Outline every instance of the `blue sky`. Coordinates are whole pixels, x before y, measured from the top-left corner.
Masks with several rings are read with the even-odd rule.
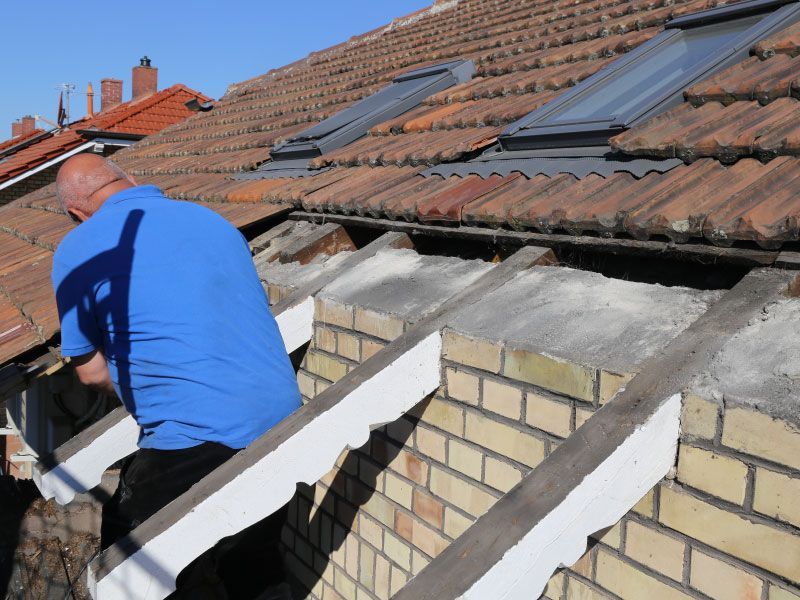
[[[297,0],[290,2],[271,0],[191,0],[138,0],[119,2],[80,0],[73,2],[4,0],[0,5],[0,20],[3,24],[4,56],[0,64],[0,141],[11,136],[11,121],[25,114],[39,114],[54,120],[58,101],[57,83],[74,82],[79,93],[72,97],[72,118],[85,114],[85,88],[90,80],[95,87],[95,109],[99,109],[99,80],[105,76],[124,79],[124,100],[131,98],[130,70],[142,55],[148,55],[159,69],[159,88],[180,82],[218,99],[229,85],[252,77],[387,23],[395,18],[432,4],[432,0]]]

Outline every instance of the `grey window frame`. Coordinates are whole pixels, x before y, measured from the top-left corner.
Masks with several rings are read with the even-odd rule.
[[[568,91],[509,126],[499,137],[501,149],[508,151],[600,145],[607,144],[610,137],[683,102],[683,91],[692,84],[732,65],[746,57],[754,43],[800,20],[800,3],[796,0],[751,0],[736,4],[712,9],[679,17],[666,23],[665,29],[654,38],[620,58]],[[656,98],[644,99],[623,113],[606,117],[582,120],[551,122],[547,121],[572,104],[593,94],[602,93],[603,89],[639,61],[658,52],[688,29],[716,24],[769,12],[763,19],[746,30],[721,52],[709,56],[679,78]]]
[[[273,147],[270,154],[274,163],[285,160],[311,159],[347,145],[366,135],[372,127],[397,117],[420,105],[425,98],[445,90],[454,85],[470,81],[475,73],[474,63],[470,60],[456,60],[411,71],[394,78],[388,86],[337,114],[289,138]],[[427,80],[412,92],[401,97],[392,97],[391,90],[407,82],[420,79]],[[351,120],[331,131],[320,135],[315,135],[315,130],[325,130],[326,125],[335,120],[341,120],[344,113],[352,116]],[[380,93],[387,97],[387,101],[376,107],[370,107]]]

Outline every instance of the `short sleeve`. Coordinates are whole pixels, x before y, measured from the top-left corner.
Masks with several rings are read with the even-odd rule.
[[[52,273],[52,281],[55,293],[61,327],[61,351],[63,356],[71,357],[83,355],[102,347],[102,338],[98,329],[94,313],[94,296],[92,288],[81,275],[79,270],[69,268],[60,261],[54,259]]]

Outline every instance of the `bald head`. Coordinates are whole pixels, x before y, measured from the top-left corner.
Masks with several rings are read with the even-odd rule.
[[[122,190],[136,185],[132,178],[110,160],[94,154],[79,154],[68,159],[59,170],[56,181],[57,196],[64,210],[81,222],[91,217],[102,205],[108,197]]]

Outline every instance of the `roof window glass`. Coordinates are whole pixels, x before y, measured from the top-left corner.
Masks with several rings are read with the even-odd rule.
[[[778,0],[754,0],[685,16],[667,23],[664,31],[648,42],[619,59],[572,89],[513,124],[499,137],[502,150],[522,150],[606,144],[610,137],[681,102],[683,90],[695,82],[744,58],[754,42],[798,20],[798,3]]]

